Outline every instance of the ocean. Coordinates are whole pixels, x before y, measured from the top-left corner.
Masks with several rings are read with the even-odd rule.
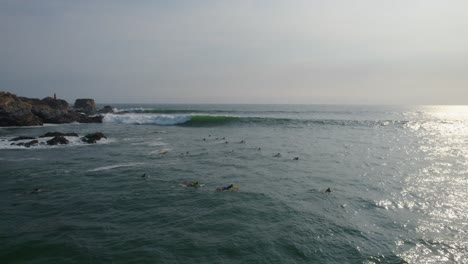
[[[468,263],[468,106],[345,106],[323,105],[114,105],[117,114],[106,114],[103,124],[71,124],[28,127],[0,128],[0,263],[457,263]],[[77,133],[81,136],[95,132],[102,132],[108,137],[95,144],[86,144],[70,137],[71,144],[58,146],[12,146],[9,140],[17,136],[37,136],[53,131]],[[231,184],[239,188],[222,191],[215,190]]]

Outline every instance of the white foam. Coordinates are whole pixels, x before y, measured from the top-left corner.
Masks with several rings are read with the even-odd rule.
[[[115,107],[113,109],[114,113],[129,112],[141,112],[145,111],[145,109],[141,107],[137,108],[129,108],[119,109]]]
[[[168,125],[172,125],[185,123],[191,119],[191,116],[185,115],[168,115],[160,114],[162,115],[154,114],[134,114],[129,113],[125,114],[104,114],[103,122],[113,123],[130,124],[145,124]]]
[[[148,146],[166,146],[167,144],[167,143],[160,141],[156,141],[154,142],[150,142],[149,141]]]
[[[88,170],[88,172],[95,172],[100,171],[109,170],[122,167],[132,167],[144,164],[145,163],[139,163],[135,162],[133,163],[126,163],[118,164],[107,166],[100,167]]]
[[[392,210],[396,209],[395,203],[389,200],[381,200],[379,201],[374,201],[375,205],[386,210]]]
[[[131,145],[141,146],[139,145],[148,146],[153,146],[151,147],[158,146],[163,146],[167,145],[167,143],[160,141],[154,141],[152,142],[145,142],[131,143]]]
[[[164,149],[155,150],[150,152],[149,155],[159,154],[160,155],[164,155],[169,153],[171,149],[163,148]]]
[[[88,146],[98,144],[107,144],[115,142],[115,139],[107,139],[103,138],[94,144],[89,144],[81,141],[81,137],[71,137],[64,137],[70,142],[67,144],[47,145],[47,141],[54,137],[35,138],[38,140],[38,144],[33,145],[29,147],[15,145],[11,145],[12,143],[16,144],[21,143],[27,143],[33,140],[32,139],[24,140],[20,140],[12,142],[8,140],[11,138],[0,138],[0,149],[33,149],[56,148],[65,147],[84,146]]]

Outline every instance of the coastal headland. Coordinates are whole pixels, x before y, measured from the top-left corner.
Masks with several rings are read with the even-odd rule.
[[[0,91],[0,126],[41,126],[45,123],[60,124],[76,122],[81,123],[102,123],[103,116],[101,115],[102,111],[97,110],[94,99],[77,99],[72,107],[68,102],[62,99],[58,99],[54,96],[41,99],[22,97],[16,95],[8,92]],[[103,111],[107,112],[112,111],[111,106],[106,106]]]

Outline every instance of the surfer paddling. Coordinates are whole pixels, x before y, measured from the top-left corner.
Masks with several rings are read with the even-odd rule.
[[[230,191],[237,190],[239,189],[239,186],[235,186],[232,184],[229,185],[224,187],[220,187],[216,188],[216,191],[227,191],[232,190]]]

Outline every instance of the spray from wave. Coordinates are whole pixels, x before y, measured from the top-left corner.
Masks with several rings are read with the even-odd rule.
[[[127,124],[148,125],[159,125],[168,126],[172,125],[189,126],[216,126],[241,123],[244,124],[267,125],[283,125],[302,126],[321,125],[344,126],[355,126],[378,127],[392,126],[403,127],[411,126],[411,122],[402,120],[346,120],[324,119],[305,119],[283,118],[260,117],[246,116],[212,115],[182,114],[160,114],[138,113],[127,113],[123,114],[106,114],[102,122]]]
[[[194,126],[213,125],[219,125],[230,122],[239,121],[244,118],[232,116],[224,116],[202,115],[178,115],[156,114],[147,114],[127,113],[125,114],[106,114],[103,119],[103,122],[114,123],[143,125],[147,124],[158,125],[190,125]]]
[[[143,125],[144,124],[167,125],[172,125],[181,124],[185,123],[191,119],[191,116],[181,115],[164,115],[142,114],[106,114],[103,119],[103,122],[114,123]]]

